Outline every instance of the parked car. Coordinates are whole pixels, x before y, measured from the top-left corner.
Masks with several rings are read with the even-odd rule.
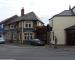
[[[0,35],[0,44],[2,43],[6,43],[5,42],[3,35]]]
[[[38,39],[31,39],[33,40],[29,40],[29,44],[38,46],[42,46],[46,44],[42,41]]]

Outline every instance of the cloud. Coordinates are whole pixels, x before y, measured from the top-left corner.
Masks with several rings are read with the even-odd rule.
[[[48,19],[52,17],[52,16],[61,12],[61,11],[69,9],[69,4],[71,4],[73,8],[74,4],[75,6],[75,1],[74,0],[70,1],[72,0],[0,0],[0,20],[2,20],[6,18],[16,14],[20,15],[20,10],[23,6],[25,9],[25,13],[27,13],[31,11],[34,11],[38,17],[39,16],[45,23],[47,21],[48,23]]]

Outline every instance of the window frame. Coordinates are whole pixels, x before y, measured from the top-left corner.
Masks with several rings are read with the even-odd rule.
[[[33,28],[33,22],[31,21],[24,21],[24,28]]]
[[[25,32],[24,34],[24,38],[25,40],[29,40],[33,39],[33,32]],[[32,38],[31,39],[31,37],[32,37]]]

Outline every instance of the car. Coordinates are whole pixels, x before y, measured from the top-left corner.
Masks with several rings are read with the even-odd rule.
[[[46,44],[44,42],[38,39],[31,39],[33,40],[29,40],[29,44],[39,46],[44,46]]]
[[[5,41],[3,35],[0,35],[0,44],[5,43]]]

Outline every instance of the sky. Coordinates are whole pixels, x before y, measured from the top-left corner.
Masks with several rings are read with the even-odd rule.
[[[40,19],[41,20],[45,23],[45,25],[49,23],[49,19],[54,15],[55,15],[65,10],[68,10],[69,9],[69,5],[71,5],[71,8],[75,6],[75,0],[0,0],[0,21],[2,21],[7,18],[12,17],[10,16],[16,15],[20,16],[20,12],[23,7],[24,7],[25,11],[25,14],[30,12],[33,11]]]

